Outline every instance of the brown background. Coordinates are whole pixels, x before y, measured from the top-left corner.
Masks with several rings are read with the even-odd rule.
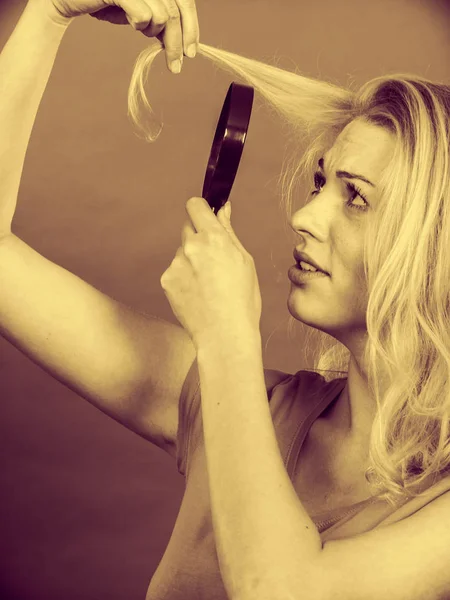
[[[207,160],[220,108],[233,77],[201,57],[186,63],[180,77],[168,73],[162,53],[156,60],[147,87],[151,105],[165,126],[158,142],[149,145],[135,136],[126,115],[127,93],[134,62],[149,40],[127,26],[119,27],[84,16],[75,20],[66,34],[38,114],[26,159],[13,231],[37,251],[122,302],[177,323],[158,281],[180,245],[187,198],[201,193]],[[171,457],[111,420],[40,369],[5,340],[0,337],[0,441],[1,531],[0,597],[4,600],[136,600],[145,598],[146,589],[169,540],[185,485]],[[280,67],[345,85],[350,75],[358,84],[386,73],[411,72],[448,83],[450,10],[448,2],[408,0],[286,1],[198,0],[202,42],[264,61],[276,61]],[[232,196],[234,229],[247,249],[255,257],[263,300],[262,332],[265,350],[265,366],[291,372],[307,367],[301,356],[301,337],[287,339],[288,312],[286,302],[290,285],[287,274],[296,240],[284,223],[276,181],[284,158],[285,141],[279,124],[257,94],[247,143]],[[0,0],[0,49],[6,42],[26,3]]]

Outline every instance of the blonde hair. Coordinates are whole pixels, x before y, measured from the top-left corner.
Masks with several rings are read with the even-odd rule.
[[[241,78],[264,97],[280,118],[295,146],[289,162],[280,175],[281,200],[289,220],[294,186],[303,177],[309,186],[317,161],[333,144],[340,132],[355,118],[384,128],[394,135],[394,156],[378,184],[380,195],[378,206],[367,221],[364,249],[364,270],[368,288],[367,337],[363,358],[367,369],[368,387],[377,404],[377,412],[371,431],[367,480],[374,489],[374,496],[394,505],[418,495],[450,470],[450,323],[449,306],[450,284],[450,240],[449,155],[450,87],[410,74],[400,74],[378,77],[355,89],[352,84],[346,89],[200,43],[199,53]],[[147,73],[162,46],[158,43],[144,50],[137,59],[129,90],[129,116],[148,142],[156,141],[162,128],[155,137],[144,123],[144,117],[153,113],[143,89]],[[313,371],[324,372],[326,381],[347,373],[350,354],[346,347],[324,332],[308,327],[307,340],[317,340]],[[146,108],[145,115],[139,116],[139,99]],[[300,145],[304,140],[307,146],[299,159]]]

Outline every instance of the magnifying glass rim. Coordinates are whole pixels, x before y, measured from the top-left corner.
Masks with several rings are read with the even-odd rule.
[[[247,135],[252,111],[254,96],[254,88],[234,82],[229,87],[216,130],[207,167],[204,186],[202,195],[214,210],[216,214],[227,201],[236,177]]]

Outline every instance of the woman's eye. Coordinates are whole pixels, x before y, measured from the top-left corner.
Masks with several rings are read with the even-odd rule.
[[[326,181],[324,177],[320,172],[316,172],[314,176],[314,180],[315,188],[317,188],[310,194],[312,195],[317,194],[320,190],[317,189],[319,187],[325,185]]]
[[[369,206],[366,198],[360,189],[351,183],[347,183],[346,187],[350,195],[350,197],[346,204],[349,208],[358,210],[363,211],[367,211]],[[314,180],[315,188],[310,195],[313,196],[321,192],[320,188],[326,184],[326,180],[324,176],[321,172],[317,171],[314,175]],[[360,201],[364,202],[363,206],[358,205],[353,203],[359,198]]]

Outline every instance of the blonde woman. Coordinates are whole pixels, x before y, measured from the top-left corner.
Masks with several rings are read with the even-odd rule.
[[[449,147],[450,87],[410,75],[378,77],[357,90],[344,89],[201,44],[194,0],[70,0],[30,0],[0,56],[0,124],[2,149],[0,165],[0,330],[3,336],[47,371],[110,416],[169,453],[186,479],[185,496],[168,548],[148,588],[147,600],[274,600],[350,600],[388,598],[392,600],[435,600],[450,598],[450,431],[450,262],[448,258],[450,223]],[[181,246],[160,281],[181,327],[141,315],[111,299],[34,251],[11,231],[26,149],[35,117],[61,40],[70,23],[81,13],[132,27],[157,41],[139,56],[129,89],[129,115],[150,142],[157,138],[140,124],[140,102],[151,111],[143,89],[144,74],[158,53],[165,49],[168,67],[178,72],[190,46],[249,83],[276,108],[296,139],[307,139],[307,151],[283,173],[284,200],[290,208],[294,177],[312,178],[310,198],[291,217],[291,227],[298,235],[288,305],[291,316],[333,340],[331,347],[321,349],[315,369],[289,374],[263,368],[260,331],[261,299],[254,262],[234,232],[227,205],[216,218],[203,198],[189,198]]]

